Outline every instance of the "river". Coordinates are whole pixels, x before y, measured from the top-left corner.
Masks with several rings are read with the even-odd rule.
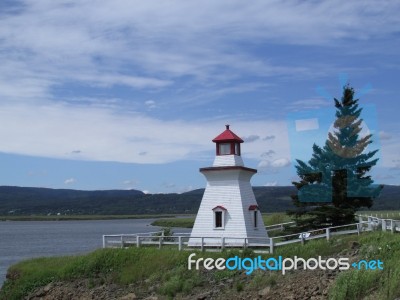
[[[126,220],[98,220],[76,221],[10,221],[0,222],[0,288],[4,281],[7,270],[11,265],[23,260],[36,257],[69,255],[86,253],[102,247],[102,234],[109,234],[142,233],[156,231],[161,228],[150,225],[155,219],[128,219]],[[179,228],[178,232],[189,232],[192,230]]]

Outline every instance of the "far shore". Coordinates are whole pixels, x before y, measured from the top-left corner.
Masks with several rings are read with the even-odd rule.
[[[193,215],[175,214],[164,214],[152,215],[147,215],[28,215],[30,216],[24,215],[18,216],[14,215],[0,216],[0,221],[66,221],[89,220],[108,220],[131,219],[152,219],[165,218],[186,217],[190,217]]]

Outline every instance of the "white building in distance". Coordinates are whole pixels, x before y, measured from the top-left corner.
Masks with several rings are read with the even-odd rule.
[[[250,179],[258,170],[245,167],[241,155],[241,144],[243,140],[230,130],[228,125],[226,125],[226,130],[212,140],[216,145],[216,156],[212,167],[201,168],[200,171],[206,178],[207,184],[191,234],[189,241],[189,246],[199,246],[202,240],[198,237],[204,237],[204,243],[210,245],[214,244],[216,245],[221,244],[221,238],[224,238],[224,243],[228,246],[243,246],[246,237],[248,243],[266,242],[268,235],[251,186]]]

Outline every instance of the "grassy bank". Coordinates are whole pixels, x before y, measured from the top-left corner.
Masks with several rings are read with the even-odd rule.
[[[176,215],[168,214],[161,214],[163,215],[157,214],[159,215],[58,215],[49,215],[51,216],[46,215],[24,216],[0,216],[0,221],[54,221],[87,220],[105,220],[128,219],[137,219],[160,218],[171,218],[176,217]]]
[[[6,215],[0,216],[0,221],[57,221],[80,220],[103,220],[126,219],[141,219],[154,218],[158,219],[151,225],[165,227],[175,227],[192,228],[194,223],[195,218],[193,215],[171,214],[150,214],[148,215],[36,215],[24,216]],[[263,214],[263,218],[265,226],[281,223],[290,222],[292,219],[283,212],[281,213]],[[360,211],[359,214],[366,216],[370,215],[385,218],[400,219],[400,211],[396,210],[392,211]],[[174,217],[179,216],[179,219]]]
[[[175,227],[192,228],[194,224],[195,220],[195,219],[194,215],[190,217],[170,218],[166,219],[162,218],[154,221],[151,225],[155,226],[166,227]],[[266,226],[271,225],[288,222],[292,221],[291,218],[284,213],[275,213],[271,214],[262,214],[264,223]]]
[[[356,213],[366,217],[368,216],[372,216],[374,217],[391,219],[400,220],[400,211],[398,210],[386,210],[382,211],[360,211]]]
[[[286,277],[277,272],[256,272],[251,275],[243,277],[243,271],[196,271],[187,269],[187,259],[191,252],[184,251],[180,252],[175,249],[135,248],[127,249],[102,249],[83,256],[55,257],[34,259],[22,262],[11,267],[8,273],[8,278],[0,292],[0,299],[20,299],[36,288],[57,281],[65,282],[82,278],[88,279],[92,285],[117,284],[122,286],[135,285],[135,293],[140,297],[145,296],[150,286],[157,286],[155,293],[167,297],[173,297],[180,293],[186,295],[196,289],[209,290],[209,285],[216,286],[228,277],[233,283],[234,291],[225,291],[235,293],[251,293],[267,286],[273,287],[276,283],[281,282],[285,283]],[[303,246],[299,244],[294,244],[284,247],[278,247],[274,256],[292,257],[296,255],[306,259],[311,257],[326,256],[336,256],[352,248],[356,241],[361,245],[359,253],[363,259],[381,259],[384,263],[384,271],[362,271],[350,270],[340,273],[329,293],[329,297],[333,299],[359,299],[370,296],[374,299],[393,299],[400,296],[400,288],[398,284],[400,280],[400,235],[388,233],[375,232],[364,234],[360,236],[343,236],[330,241],[322,240],[309,241]],[[197,257],[231,257],[235,255],[245,257],[255,255],[251,252],[227,251],[222,253],[205,253],[197,252]],[[312,270],[304,274],[313,274]]]
[[[353,269],[342,273],[338,278],[335,285],[330,292],[331,299],[394,299],[400,296],[400,288],[399,284],[400,280],[400,235],[381,232],[376,232],[372,233],[360,235],[359,242],[362,246],[360,250],[361,257],[367,260],[375,260],[379,259],[384,262],[384,271],[379,271],[363,270],[361,271]]]

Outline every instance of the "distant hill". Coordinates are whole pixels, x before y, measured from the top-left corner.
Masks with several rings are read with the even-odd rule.
[[[102,214],[106,215],[119,214],[160,214],[197,213],[204,190],[200,189],[180,194],[146,194],[137,190],[119,190],[85,191],[62,189],[32,188],[26,187],[0,186],[0,215],[29,215],[66,214],[70,215],[95,214]],[[290,196],[296,193],[296,189],[292,186],[280,186],[276,187],[257,187],[253,188],[258,203],[262,212],[274,212],[285,211],[293,207]],[[400,186],[385,186],[379,198],[375,200],[372,210],[400,210]]]

